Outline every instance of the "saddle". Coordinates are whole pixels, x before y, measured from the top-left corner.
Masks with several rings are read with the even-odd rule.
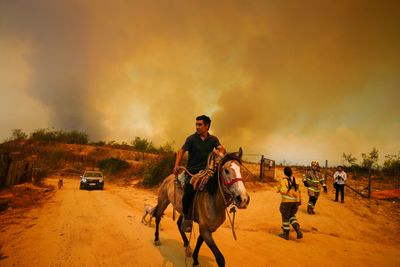
[[[198,173],[192,176],[189,182],[192,184],[195,191],[203,191],[205,186],[208,182],[210,178],[215,174],[212,170],[203,170]],[[176,183],[178,187],[184,188],[186,181],[186,173],[185,171],[177,175],[176,182]]]
[[[193,186],[195,191],[203,191],[203,190],[205,186],[208,182],[210,178],[214,175],[214,172],[211,170],[203,170],[193,176],[190,180],[190,182]]]

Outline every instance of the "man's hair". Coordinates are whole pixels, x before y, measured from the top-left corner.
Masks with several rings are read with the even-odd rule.
[[[343,166],[339,165],[338,164],[337,168],[342,168],[343,170]]]
[[[208,125],[208,129],[210,128],[211,124],[211,120],[208,116],[204,115],[203,115],[196,117],[196,120],[201,120],[206,124]]]

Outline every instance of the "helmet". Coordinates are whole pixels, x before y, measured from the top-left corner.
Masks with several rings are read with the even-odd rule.
[[[319,165],[318,161],[314,160],[311,162],[311,166],[315,166],[319,167]]]

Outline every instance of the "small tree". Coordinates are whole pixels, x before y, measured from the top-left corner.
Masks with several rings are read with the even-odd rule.
[[[356,163],[357,159],[350,153],[349,154],[343,153],[342,156],[343,160],[342,161],[344,166],[352,169],[353,173],[353,177],[356,177]]]
[[[396,155],[387,155],[385,156],[386,160],[384,161],[383,170],[386,173],[392,175],[400,175],[400,152]]]
[[[90,145],[101,146],[105,146],[106,144],[106,142],[102,140],[99,141],[90,143],[92,144]]]
[[[373,169],[375,168],[379,168],[378,164],[379,154],[377,149],[375,148],[373,148],[371,152],[368,155],[364,153],[362,153],[362,157],[363,159],[362,163],[362,167],[369,169],[369,168]]]
[[[355,164],[357,160],[353,155],[349,153],[350,154],[343,153],[342,158],[343,156],[343,161],[342,159],[343,164],[347,167],[353,167]]]
[[[29,139],[32,141],[36,141],[47,142],[56,141],[57,137],[57,133],[54,128],[41,128],[43,129],[38,129],[31,133]]]
[[[65,132],[60,131],[60,135],[63,134],[63,140],[59,140],[62,141],[72,144],[88,144],[89,139],[88,134],[84,133],[86,132],[82,132],[75,130],[68,132],[63,133]]]
[[[112,157],[100,161],[97,165],[102,171],[108,174],[114,174],[126,169],[129,168],[129,163],[123,160],[116,158]]]
[[[143,152],[150,152],[154,150],[154,147],[152,142],[147,140],[146,138],[135,137],[135,138],[131,143],[132,147],[136,150]]]
[[[171,174],[175,161],[175,155],[172,153],[167,153],[162,156],[153,162],[150,162],[152,163],[146,165],[144,169],[144,177],[142,183],[142,185],[149,187],[158,185],[160,183],[169,175]]]
[[[159,146],[161,147],[157,150],[162,154],[169,153],[173,153],[174,151],[173,146],[172,144],[167,142],[168,143],[163,144],[165,145]]]
[[[14,141],[18,141],[25,140],[29,137],[28,136],[22,129],[13,129],[12,131],[12,135],[10,139],[10,140]]]
[[[142,159],[144,162],[145,152],[155,153],[158,150],[154,147],[152,142],[147,140],[146,138],[135,137],[135,140],[132,141],[131,144],[134,150],[141,151],[142,153]]]

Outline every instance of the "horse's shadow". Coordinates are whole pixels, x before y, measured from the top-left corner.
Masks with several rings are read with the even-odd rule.
[[[161,240],[162,244],[156,248],[158,248],[163,258],[163,262],[161,266],[163,267],[170,266],[178,267],[193,266],[193,257],[186,258],[185,253],[185,249],[182,242],[174,239],[166,239],[164,238]],[[201,251],[200,249],[199,258],[199,262],[202,267],[215,266],[215,262],[214,258],[209,258],[211,257],[201,255]],[[191,245],[193,251],[194,249],[195,243]],[[202,249],[207,249],[206,247],[202,247]],[[184,263],[186,259],[186,264]]]

